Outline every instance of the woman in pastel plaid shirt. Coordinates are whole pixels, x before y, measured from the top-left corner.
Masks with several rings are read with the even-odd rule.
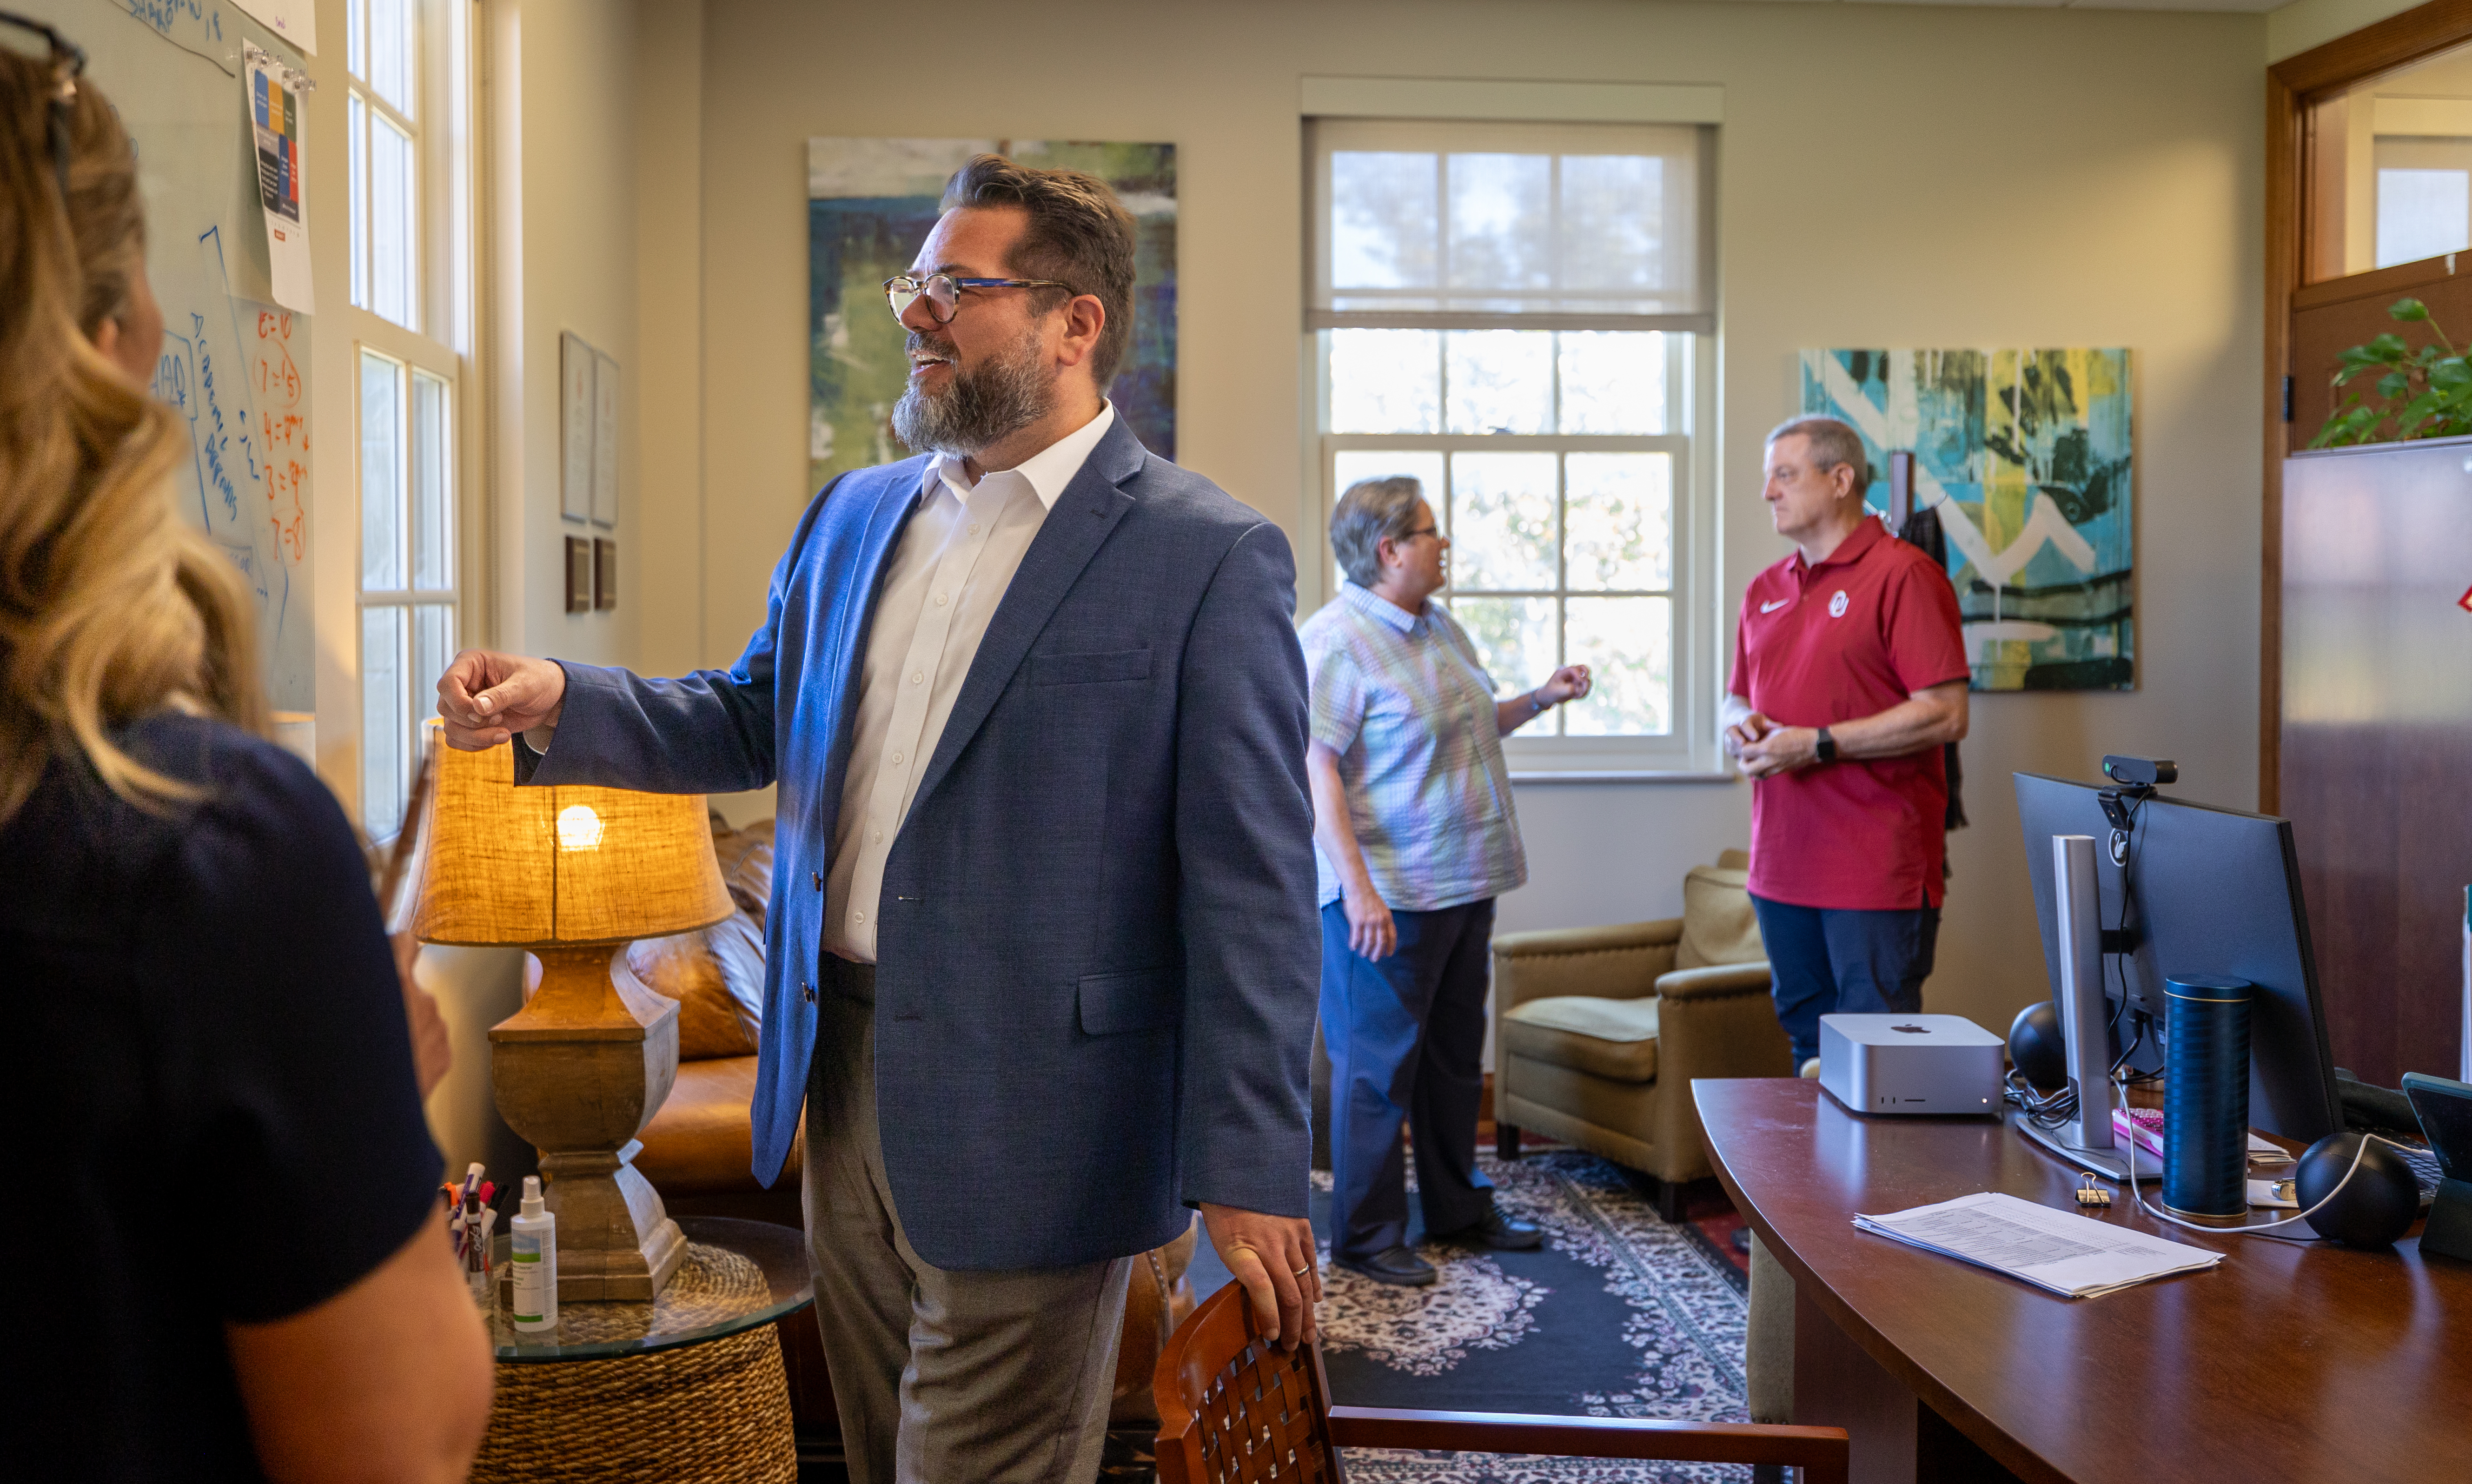
[[[1556,705],[1588,694],[1587,666],[1563,666],[1533,690],[1500,701],[1465,632],[1438,601],[1448,545],[1414,478],[1390,477],[1350,486],[1334,510],[1331,541],[1346,579],[1338,597],[1300,627],[1312,685],[1309,754],[1323,932],[1321,1020],[1332,1062],[1333,1260],[1382,1282],[1416,1287],[1436,1281],[1436,1271],[1408,1246],[1402,1123],[1412,1132],[1426,1234],[1508,1250],[1537,1246],[1541,1232],[1495,1208],[1493,1185],[1474,1166],[1488,954],[1495,897],[1523,883],[1527,873],[1500,738]]]

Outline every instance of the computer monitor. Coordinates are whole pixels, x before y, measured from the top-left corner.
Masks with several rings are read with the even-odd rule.
[[[2161,1028],[2164,976],[2231,976],[2253,984],[2249,1115],[2251,1125],[2308,1144],[2342,1127],[2291,823],[2285,820],[2153,795],[2137,803],[2123,870],[2100,795],[2107,786],[2018,772],[2014,782],[2050,982],[2057,993],[2062,945],[2056,913],[2052,837],[2087,834],[2095,839],[2105,994]]]

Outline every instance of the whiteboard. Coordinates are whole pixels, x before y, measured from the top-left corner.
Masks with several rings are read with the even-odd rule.
[[[307,321],[273,305],[262,212],[254,199],[256,166],[240,77],[244,39],[297,66],[300,54],[239,9],[207,0],[11,0],[11,7],[53,25],[87,53],[86,77],[107,95],[134,138],[149,232],[148,275],[165,315],[166,337],[153,390],[184,419],[192,455],[175,476],[175,504],[241,567],[257,593],[270,702],[277,709],[314,710],[309,555],[310,342]],[[303,158],[310,230],[347,230],[344,159]]]

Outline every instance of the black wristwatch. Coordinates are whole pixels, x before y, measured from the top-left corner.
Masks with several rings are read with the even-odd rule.
[[[1837,745],[1828,727],[1822,726],[1816,730],[1815,753],[1817,761],[1824,763],[1834,762],[1838,756]]]

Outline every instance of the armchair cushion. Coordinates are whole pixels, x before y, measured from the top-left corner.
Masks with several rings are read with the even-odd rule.
[[[1675,969],[1676,945],[1684,927],[1680,919],[1601,927],[1539,930],[1497,935],[1493,941],[1496,1003],[1505,1008],[1539,998],[1567,995],[1628,999],[1653,994],[1656,977]]]
[[[1656,986],[1659,998],[1676,1001],[1713,997],[1747,991],[1766,993],[1771,987],[1771,966],[1764,959],[1752,962],[1711,966],[1705,968],[1677,970],[1660,977]]]
[[[756,1057],[749,1055],[680,1062],[672,1093],[640,1133],[634,1165],[665,1197],[754,1191],[749,1113],[756,1073]],[[799,1189],[804,1139],[793,1139],[788,1161],[773,1189],[785,1193],[794,1213]]]
[[[762,821],[742,830],[728,830],[715,814],[714,850],[736,912],[731,918],[702,930],[633,942],[625,950],[621,967],[648,989],[679,1002],[679,1056],[682,1063],[754,1055],[760,1042],[763,1004],[766,917],[772,870],[772,821]]]
[[[1503,1047],[1512,1054],[1626,1083],[1650,1083],[1656,1075],[1659,1001],[1653,996],[1637,999],[1611,999],[1583,996],[1557,996],[1525,1002],[1505,1014],[1502,1023]]]
[[[1763,960],[1767,957],[1747,886],[1747,870],[1701,866],[1688,872],[1683,885],[1684,914],[1674,967],[1682,969]]]
[[[630,943],[616,968],[630,973],[648,989],[679,1002],[678,1034],[681,1064],[716,1058],[752,1057],[757,1052],[761,1030],[765,951],[763,929],[743,907],[735,916],[703,930]]]

